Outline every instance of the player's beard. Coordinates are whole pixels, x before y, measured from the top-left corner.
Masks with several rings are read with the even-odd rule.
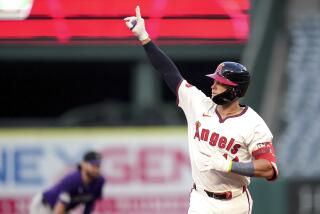
[[[96,179],[100,176],[98,174],[92,173],[88,171],[85,172],[87,176],[91,181]]]

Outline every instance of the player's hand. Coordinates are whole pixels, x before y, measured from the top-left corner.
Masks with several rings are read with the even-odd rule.
[[[216,170],[222,172],[231,172],[232,162],[231,160],[226,160],[221,154],[217,153],[214,155],[210,155],[203,152],[200,152],[197,160],[199,169],[201,171],[205,171]]]
[[[136,14],[136,16],[127,17],[124,19],[126,25],[140,41],[142,41],[148,38],[149,36],[145,29],[145,25],[144,20],[141,16],[140,9],[138,5],[135,10]]]

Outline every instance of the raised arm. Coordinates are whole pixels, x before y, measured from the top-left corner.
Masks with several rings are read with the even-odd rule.
[[[177,94],[177,89],[180,84],[183,80],[183,79],[178,69],[169,57],[157,46],[150,39],[148,34],[145,29],[144,19],[141,16],[140,9],[138,5],[136,8],[136,16],[128,17],[124,19],[127,26],[132,32],[141,42],[147,55],[155,69],[159,72],[173,93]]]

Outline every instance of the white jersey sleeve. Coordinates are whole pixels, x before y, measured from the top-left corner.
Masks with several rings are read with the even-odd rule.
[[[256,123],[252,123],[256,125],[254,125],[253,130],[248,138],[249,140],[248,150],[253,157],[256,158],[260,159],[261,158],[269,160],[271,163],[275,173],[273,177],[267,180],[275,180],[278,176],[278,169],[276,163],[276,159],[275,152],[273,147],[272,142],[273,137],[271,132],[266,124],[262,118],[256,114]]]
[[[202,91],[198,89],[194,86],[190,84],[185,80],[183,80],[180,85],[178,89],[178,94],[177,99],[178,106],[182,108],[184,112],[187,119],[188,120],[195,117],[197,112],[202,112],[202,108],[203,109],[207,108],[206,102],[208,105],[212,105],[212,102],[210,98],[205,95]]]
[[[256,122],[252,132],[250,132],[250,134],[248,138],[249,139],[248,142],[249,142],[248,149],[251,154],[255,149],[259,147],[259,144],[261,144],[269,142],[271,143],[273,138],[273,136],[271,132],[268,127],[263,120],[259,117]]]

